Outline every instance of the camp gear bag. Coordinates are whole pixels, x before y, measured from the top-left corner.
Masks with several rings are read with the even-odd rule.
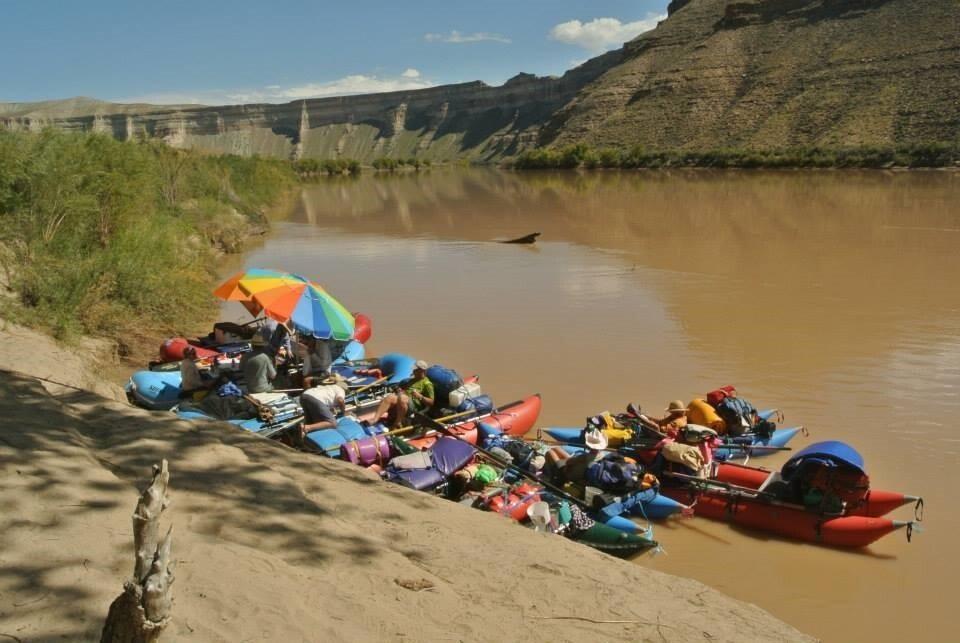
[[[689,404],[687,410],[687,419],[689,423],[708,427],[723,435],[726,431],[726,425],[724,421],[717,413],[714,407],[704,400],[700,399],[694,399]]]
[[[614,491],[623,490],[633,486],[642,473],[641,469],[636,463],[627,462],[624,458],[616,456],[609,456],[595,462],[588,467],[585,477],[588,485],[597,487],[606,491]]]
[[[727,385],[714,390],[708,393],[706,397],[708,404],[715,408],[726,398],[730,396],[735,391],[735,387],[731,385]]]
[[[742,398],[736,397],[726,397],[717,405],[717,412],[725,422],[728,434],[735,436],[748,432],[753,428],[757,415],[755,407],[747,401]]]
[[[432,365],[426,371],[426,376],[434,386],[435,392],[435,400],[440,402],[441,404],[448,401],[451,392],[463,386],[463,382],[458,373],[452,369],[447,368],[441,365]]]

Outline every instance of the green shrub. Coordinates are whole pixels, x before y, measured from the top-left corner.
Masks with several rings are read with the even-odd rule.
[[[157,142],[119,142],[107,136],[47,130],[39,134],[0,131],[0,244],[4,247],[18,304],[2,308],[5,316],[44,327],[61,336],[83,333],[112,337],[122,342],[205,323],[216,307],[209,290],[214,284],[217,250],[237,251],[262,217],[259,211],[296,183],[295,166],[286,161],[230,156],[215,157],[174,149]]]

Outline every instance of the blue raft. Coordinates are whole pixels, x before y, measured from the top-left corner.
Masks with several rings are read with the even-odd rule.
[[[742,436],[725,438],[726,443],[758,447],[772,447],[781,448],[786,446],[798,433],[802,431],[802,427],[791,427],[776,430],[767,438],[749,434]],[[582,446],[584,444],[582,435],[584,429],[569,427],[555,427],[543,429],[550,437],[564,445]],[[747,452],[743,449],[719,447],[714,453],[714,457],[718,460],[726,460],[740,456]],[[774,452],[773,449],[758,449],[749,453],[753,457],[764,456]],[[774,415],[775,411],[769,410],[758,413],[761,419],[768,419]]]
[[[129,401],[139,406],[152,410],[170,410],[179,403],[181,390],[181,378],[179,370],[143,370],[133,374],[125,387]],[[364,345],[352,339],[346,346],[342,354],[334,362],[334,371],[346,362],[363,360],[365,353]]]

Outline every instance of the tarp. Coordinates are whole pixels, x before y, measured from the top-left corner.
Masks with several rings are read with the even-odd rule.
[[[792,475],[804,462],[814,460],[826,466],[850,466],[865,474],[864,461],[861,455],[852,447],[845,443],[837,441],[824,441],[813,444],[798,452],[783,465],[781,472],[782,477],[786,480],[790,479]]]

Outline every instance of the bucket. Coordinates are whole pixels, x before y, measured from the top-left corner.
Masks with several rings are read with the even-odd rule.
[[[340,458],[354,464],[365,467],[374,464],[385,464],[390,458],[390,448],[389,441],[386,436],[381,435],[357,440],[348,441],[341,446],[340,453]]]
[[[534,526],[535,531],[540,532],[547,531],[547,526],[550,522],[551,518],[549,504],[543,501],[539,501],[532,504],[527,507],[527,514]]]

